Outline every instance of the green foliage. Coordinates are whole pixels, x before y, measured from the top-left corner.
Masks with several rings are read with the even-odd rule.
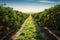
[[[38,25],[39,23],[39,25],[44,27],[45,26],[49,27],[51,29],[60,31],[60,26],[59,28],[60,24],[60,20],[59,22],[60,18],[60,5],[57,5],[48,9],[46,9],[43,11],[39,13],[31,15],[36,19],[37,19]],[[39,18],[37,18],[37,17],[38,17]]]
[[[15,29],[19,28],[21,24],[29,15],[27,14],[25,14],[21,12],[14,10],[13,9],[13,8],[2,5],[0,5],[0,26],[4,26],[5,28],[8,27],[11,29]]]

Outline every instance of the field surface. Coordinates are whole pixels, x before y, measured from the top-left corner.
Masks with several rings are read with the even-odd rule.
[[[25,23],[20,35],[19,34],[19,38],[18,36],[16,40],[42,40],[42,37],[40,33],[36,28],[36,26],[32,17],[30,15],[27,19],[27,21]]]

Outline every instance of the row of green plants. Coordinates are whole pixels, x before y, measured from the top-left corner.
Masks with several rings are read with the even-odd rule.
[[[36,20],[40,27],[45,27],[45,26],[52,30],[57,31],[59,31],[60,33],[60,5],[55,5],[57,6],[54,6],[48,9],[45,9],[44,11],[34,14],[32,14],[33,18]]]
[[[22,12],[16,11],[18,10],[13,10],[13,8],[9,7],[8,7],[5,5],[0,5],[0,30],[9,30],[7,31],[11,30],[15,30],[19,28],[20,28],[21,25],[24,21],[29,15],[30,14],[26,14]]]
[[[21,33],[17,38],[16,40],[43,40],[42,36],[41,35],[39,30],[37,29],[35,23],[34,25],[34,21],[31,16],[29,16],[25,24],[24,25],[24,26],[21,32],[19,33]]]

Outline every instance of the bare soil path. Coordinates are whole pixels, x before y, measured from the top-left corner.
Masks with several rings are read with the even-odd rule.
[[[16,38],[20,35],[23,28],[25,24],[26,23],[28,18],[27,18],[23,24],[22,24],[20,29],[11,37],[12,40],[16,40]]]
[[[38,29],[45,40],[60,40],[60,38],[56,35],[50,30],[46,27],[42,27],[42,28],[38,25],[36,20],[34,20],[37,28]]]

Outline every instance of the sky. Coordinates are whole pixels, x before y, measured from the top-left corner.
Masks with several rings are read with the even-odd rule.
[[[0,4],[5,4],[10,7],[11,7],[15,10],[21,11],[24,12],[34,12],[32,13],[36,12],[40,12],[44,10],[45,9],[47,9],[55,5],[60,4],[60,0],[0,0]]]

